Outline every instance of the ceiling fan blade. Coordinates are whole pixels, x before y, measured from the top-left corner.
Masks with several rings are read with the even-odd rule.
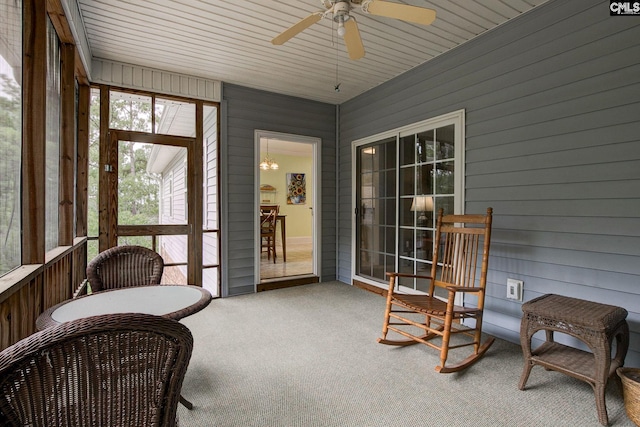
[[[350,59],[356,60],[361,58],[365,56],[365,51],[357,24],[354,18],[352,17],[344,22],[345,32],[344,39]]]
[[[321,20],[324,12],[315,12],[308,16],[281,33],[272,40],[272,44],[277,45],[281,45],[307,28]]]
[[[409,5],[388,2],[380,0],[373,0],[364,4],[363,5],[363,11],[370,14],[379,16],[392,18],[425,25],[431,24],[436,18],[436,10]]]

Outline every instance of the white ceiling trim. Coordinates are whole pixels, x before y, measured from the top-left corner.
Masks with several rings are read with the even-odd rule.
[[[76,42],[77,49],[82,63],[90,81],[91,79],[92,56],[89,42],[86,33],[81,12],[77,0],[62,0],[62,6],[74,38]]]

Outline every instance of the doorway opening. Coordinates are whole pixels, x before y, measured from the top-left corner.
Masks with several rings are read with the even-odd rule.
[[[261,291],[291,286],[318,282],[319,226],[319,184],[320,171],[318,166],[320,139],[296,135],[264,131],[256,131],[255,136],[256,160],[256,217],[255,259],[256,279],[256,291]],[[275,230],[270,229],[268,221],[269,211],[276,212]]]

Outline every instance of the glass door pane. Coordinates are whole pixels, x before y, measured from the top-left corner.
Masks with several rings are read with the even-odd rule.
[[[437,211],[442,207],[445,215],[454,213],[455,182],[455,129],[454,124],[425,130],[414,134],[405,135],[400,138],[400,150],[401,156],[400,175],[401,179],[399,205],[400,212],[399,231],[399,271],[403,273],[426,275],[430,274],[433,255],[434,232],[436,225]],[[425,290],[420,282],[409,278],[400,278],[399,284],[418,290]]]
[[[396,243],[395,233],[396,213],[396,138],[390,138],[377,142],[357,147],[357,175],[356,198],[357,202],[356,237],[356,273],[361,276],[384,281],[386,271],[395,271]]]

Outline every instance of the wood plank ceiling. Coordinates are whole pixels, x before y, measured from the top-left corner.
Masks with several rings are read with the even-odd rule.
[[[342,40],[337,38],[333,21],[325,18],[281,46],[273,46],[270,39],[313,12],[325,9],[319,0],[78,0],[93,57],[201,77],[334,104],[340,104],[453,48],[547,1],[541,0],[389,0],[395,2],[436,9],[437,15],[433,25],[427,26],[367,15],[357,5],[351,13],[356,17],[367,55],[358,61],[349,60]],[[339,83],[340,92],[335,92],[335,86]]]

